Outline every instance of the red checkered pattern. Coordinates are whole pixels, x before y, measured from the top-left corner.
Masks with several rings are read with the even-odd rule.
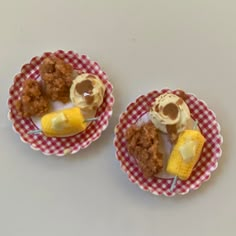
[[[77,152],[81,149],[85,148],[100,137],[103,130],[105,130],[108,125],[109,118],[111,117],[114,98],[112,94],[113,88],[112,84],[108,80],[106,73],[102,71],[98,63],[92,61],[85,55],[79,55],[71,51],[65,52],[60,50],[53,53],[49,52],[44,53],[41,57],[33,57],[29,64],[25,64],[22,68],[20,73],[15,76],[13,85],[10,87],[9,94],[10,96],[8,102],[9,109],[8,118],[12,121],[14,130],[19,134],[22,141],[29,144],[33,149],[42,151],[45,155],[52,155],[63,156],[67,151],[72,154]],[[30,78],[37,80],[39,77],[39,67],[43,60],[50,55],[54,55],[73,65],[74,69],[86,73],[91,73],[97,75],[102,80],[106,87],[106,90],[103,103],[99,108],[96,115],[99,119],[90,124],[85,131],[71,137],[61,138],[47,137],[42,134],[37,135],[27,134],[29,131],[37,129],[37,128],[31,119],[27,119],[19,117],[15,108],[13,102],[19,98],[21,94],[23,81]]]
[[[126,131],[129,126],[135,123],[145,114],[149,111],[156,97],[168,91],[178,95],[180,91],[176,90],[172,91],[168,89],[164,89],[160,91],[153,91],[145,95],[138,97],[135,102],[129,104],[125,112],[121,114],[118,124],[115,129],[115,136],[114,143],[116,150],[116,156],[120,164],[123,171],[127,174],[130,181],[137,184],[142,189],[150,192],[156,195],[174,196],[176,194],[186,194],[191,190],[195,190],[199,188],[201,184],[209,179],[212,171],[216,169],[218,164],[218,160],[222,154],[221,146],[223,139],[220,133],[220,126],[216,120],[216,117],[213,111],[208,108],[205,102],[197,98],[192,94],[187,94],[186,102],[190,109],[191,115],[194,120],[198,120],[200,129],[206,140],[201,156],[192,173],[189,179],[185,181],[177,180],[175,188],[172,193],[170,190],[173,178],[163,178],[155,177],[147,179],[145,178],[138,167],[136,162],[133,157],[129,156],[126,145],[125,136]]]

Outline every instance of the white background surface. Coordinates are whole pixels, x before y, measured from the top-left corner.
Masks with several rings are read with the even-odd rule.
[[[210,0],[174,1],[158,0],[140,1],[122,0],[118,1],[104,0],[97,1],[85,0],[32,1],[28,0],[14,1],[0,1],[0,77],[1,81],[0,92],[0,151],[0,236],[35,236],[122,235],[166,235],[188,235],[195,236],[202,235],[235,235],[236,202],[235,173],[236,160],[235,155],[235,142],[236,136],[235,119],[236,35],[236,2]],[[119,115],[131,101],[141,94],[164,87],[181,88],[196,95],[207,102],[210,108],[214,110],[221,125],[224,138],[223,155],[219,163],[219,167],[210,180],[198,190],[187,195],[172,198],[158,197],[142,191],[135,185],[129,182],[127,177],[121,170],[115,158],[115,151],[113,147],[113,130]],[[54,51],[58,49],[71,50],[89,55],[92,59],[97,61],[107,73],[114,86],[114,94],[116,98],[113,115],[108,128],[99,139],[88,148],[69,158],[44,157],[40,152],[32,151],[28,145],[22,143],[17,135],[11,130],[11,124],[7,119],[7,107],[8,89],[12,83],[14,75],[19,72],[21,66],[35,56],[40,55],[45,51]]]

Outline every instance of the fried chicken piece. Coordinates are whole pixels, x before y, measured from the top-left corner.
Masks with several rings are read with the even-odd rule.
[[[31,79],[24,80],[22,94],[20,99],[15,102],[15,106],[20,116],[24,117],[39,116],[45,114],[49,109],[49,102],[46,96],[42,93],[42,89],[39,83],[35,80]]]
[[[144,176],[147,178],[151,177],[159,173],[163,166],[163,156],[158,149],[159,145],[159,141],[158,132],[156,128],[151,121],[140,126],[134,125],[128,128],[125,137],[127,142],[127,146],[129,154],[133,156],[137,161],[137,163]]]
[[[40,66],[40,74],[45,86],[45,91],[47,95],[51,100],[56,101],[56,100],[60,101],[64,103],[68,102],[70,98],[69,99],[70,87],[71,87],[74,73],[73,68],[69,63],[66,63],[62,60],[58,58],[54,57],[48,57],[50,58],[45,58],[41,65]]]

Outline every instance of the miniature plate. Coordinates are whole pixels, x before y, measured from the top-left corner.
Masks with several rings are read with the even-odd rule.
[[[134,158],[128,154],[125,138],[126,129],[133,124],[136,124],[142,122],[148,117],[147,115],[156,97],[168,91],[177,95],[179,94],[179,90],[172,91],[168,89],[164,89],[160,91],[153,91],[145,95],[138,97],[135,102],[129,104],[124,112],[120,115],[119,122],[115,129],[114,145],[116,150],[116,157],[123,171],[127,174],[130,181],[138,185],[142,190],[149,191],[154,194],[157,195],[173,196],[177,194],[186,194],[191,190],[196,190],[205,182],[210,178],[211,174],[218,166],[218,161],[222,154],[221,146],[223,139],[220,133],[220,126],[213,111],[209,109],[206,103],[195,96],[195,95],[186,93],[187,97],[185,101],[190,110],[192,119],[198,121],[199,128],[206,139],[201,155],[189,179],[185,181],[178,179],[174,188],[173,191],[170,190],[174,176],[168,175],[165,171],[161,173],[156,177],[146,179],[138,167]]]
[[[69,153],[73,154],[77,152],[81,149],[87,148],[89,145],[100,137],[102,132],[107,128],[109,120],[112,114],[112,109],[114,102],[114,98],[112,93],[113,87],[111,83],[110,83],[106,74],[100,67],[97,62],[91,61],[87,55],[79,55],[72,51],[65,52],[60,50],[53,53],[51,52],[46,52],[40,57],[36,57],[32,58],[29,64],[23,65],[20,73],[15,76],[13,85],[10,87],[9,91],[8,108],[9,106],[8,118],[12,123],[12,127],[15,132],[19,134],[20,138],[24,143],[28,143],[32,149],[39,150],[46,155],[53,155],[62,156]],[[29,79],[40,80],[39,67],[43,60],[52,55],[53,55],[72,65],[74,69],[83,73],[89,73],[97,75],[102,81],[106,87],[103,103],[97,110],[96,114],[97,120],[90,123],[86,130],[73,136],[60,138],[52,137],[47,137],[41,133],[42,134],[28,134],[28,132],[39,128],[35,118],[23,118],[17,115],[17,111],[14,106],[14,101],[18,100],[21,94],[23,81]],[[63,105],[56,102],[52,106],[61,108]],[[70,104],[66,104],[65,107],[70,107]]]

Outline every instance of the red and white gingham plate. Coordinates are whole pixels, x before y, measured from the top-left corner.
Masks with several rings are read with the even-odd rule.
[[[74,154],[80,150],[87,147],[101,136],[102,131],[107,128],[109,119],[111,117],[114,98],[112,93],[113,89],[112,85],[108,80],[106,73],[102,71],[98,63],[90,60],[88,56],[84,55],[79,55],[71,51],[65,52],[60,50],[53,53],[49,52],[44,53],[41,57],[35,57],[31,59],[30,63],[23,66],[20,73],[15,76],[13,85],[9,88],[9,94],[8,105],[9,109],[8,116],[12,123],[13,130],[19,134],[22,141],[29,144],[34,150],[38,150],[47,155],[53,155],[62,156],[68,153]],[[91,73],[97,75],[102,80],[106,87],[106,91],[104,96],[104,100],[102,104],[98,109],[96,115],[99,119],[90,123],[86,130],[74,136],[62,138],[47,137],[42,134],[34,135],[28,133],[29,131],[37,129],[32,119],[28,118],[22,118],[17,115],[17,112],[13,104],[20,97],[23,83],[25,79],[33,79],[35,80],[40,78],[39,67],[43,60],[50,55],[53,55],[71,64],[75,68],[73,69],[81,71],[84,73]]]
[[[145,178],[138,167],[134,158],[129,155],[126,147],[125,134],[128,127],[137,122],[149,112],[150,108],[155,100],[155,98],[164,93],[169,91],[177,95],[179,94],[179,90],[172,91],[168,89],[164,89],[160,91],[153,91],[145,95],[138,97],[135,102],[129,104],[125,112],[121,114],[119,121],[115,129],[114,145],[116,150],[116,156],[120,164],[123,171],[127,174],[130,181],[137,184],[142,189],[150,192],[156,195],[174,196],[176,194],[186,194],[191,190],[195,190],[199,188],[201,184],[209,179],[212,171],[216,169],[218,165],[218,160],[222,154],[221,146],[223,139],[220,133],[220,126],[216,120],[216,117],[213,111],[209,109],[204,101],[198,99],[192,94],[186,94],[187,96],[186,102],[189,107],[193,120],[198,120],[200,130],[206,139],[206,142],[202,151],[200,158],[188,180],[184,181],[178,179],[174,189],[171,193],[170,189],[173,179],[169,177],[165,178],[161,177]]]

